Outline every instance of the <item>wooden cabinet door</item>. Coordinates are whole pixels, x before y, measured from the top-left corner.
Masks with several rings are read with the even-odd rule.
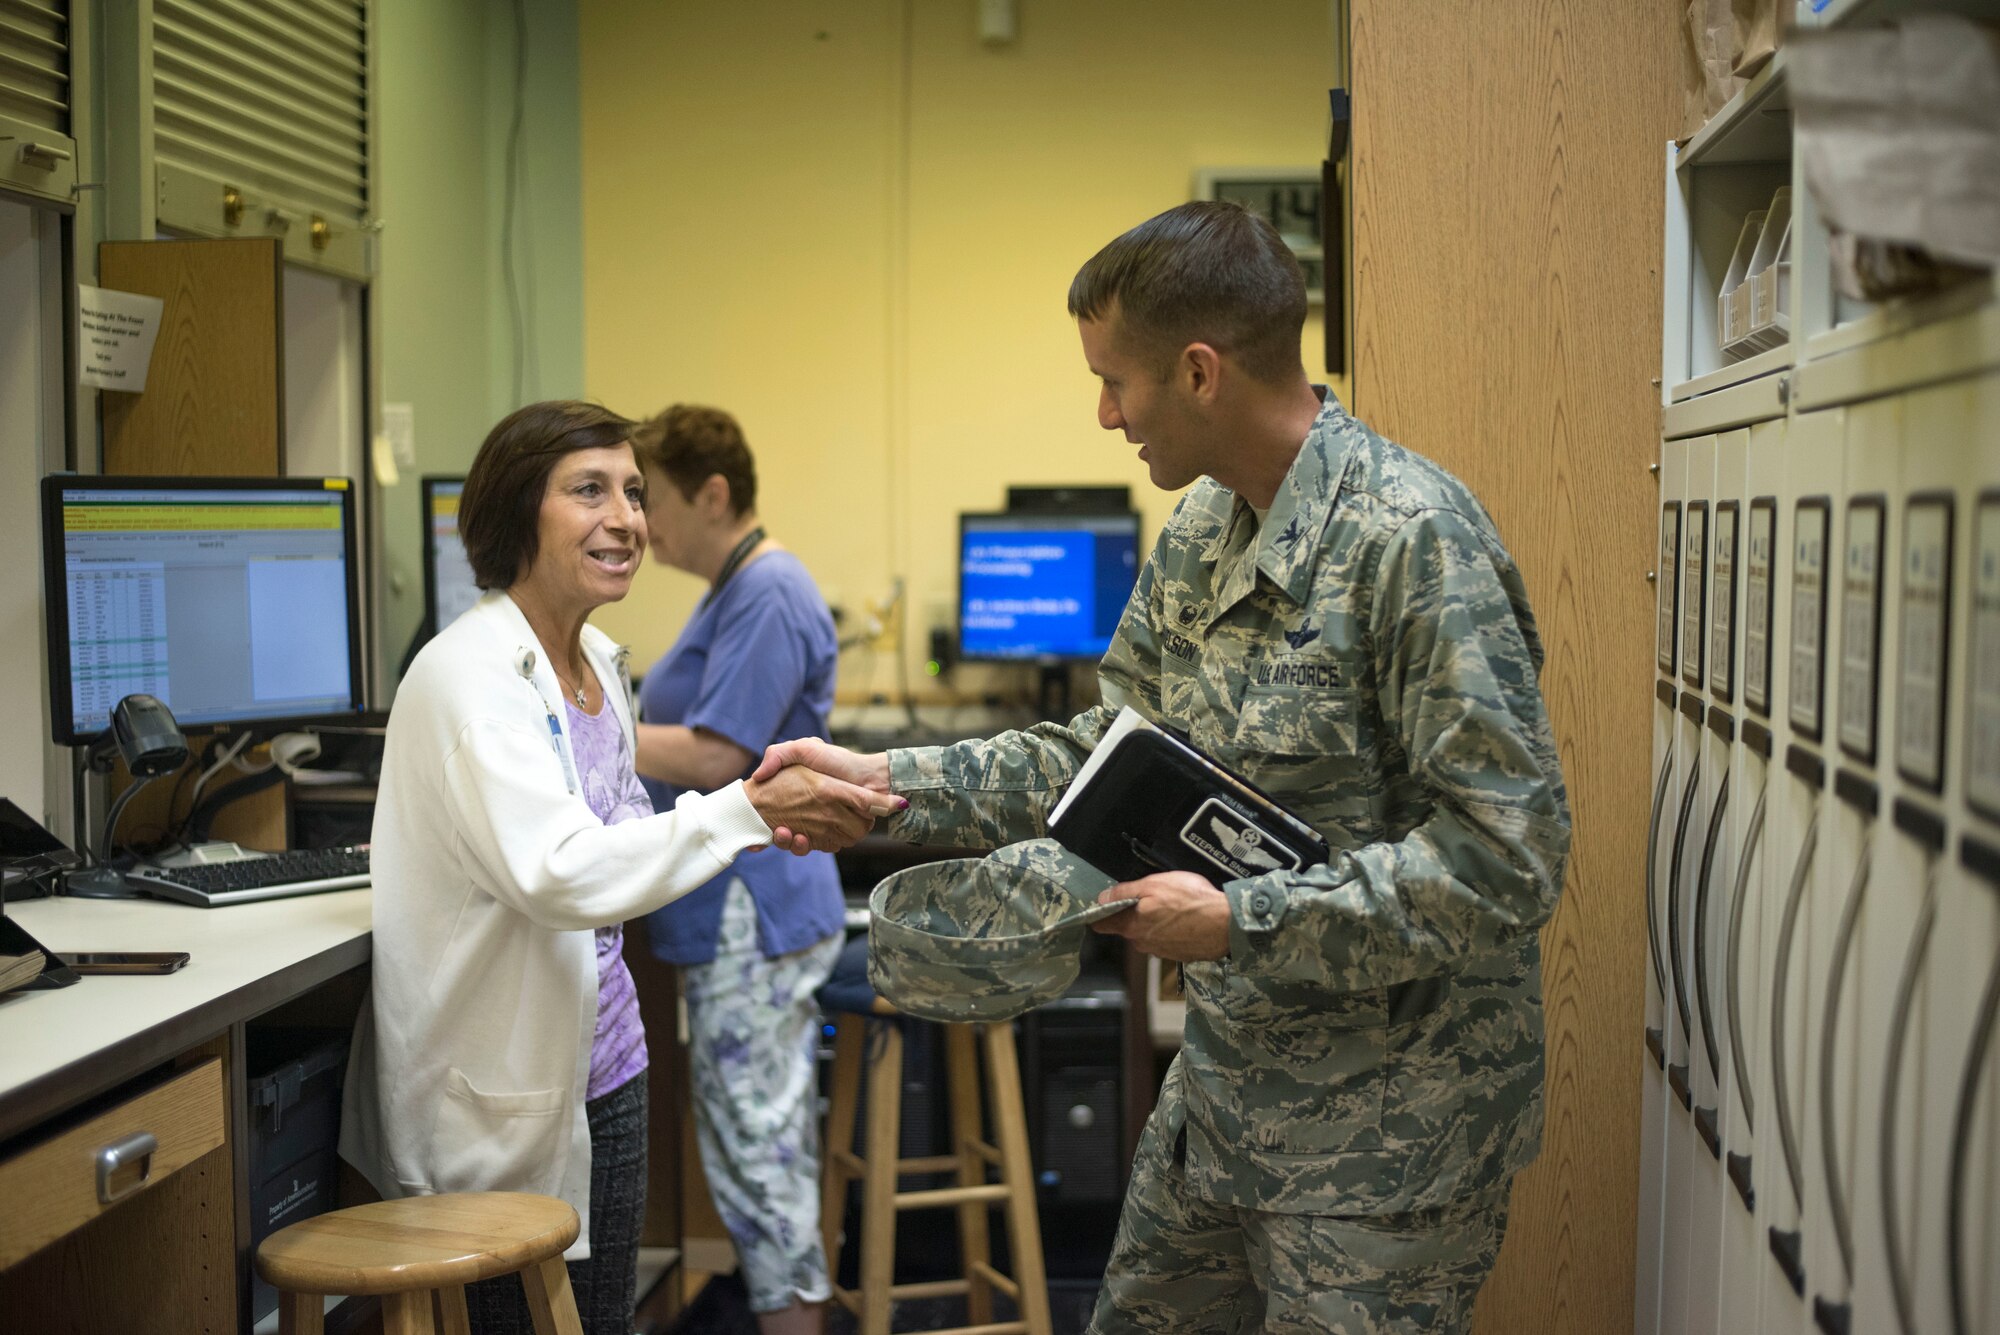
[[[1676,5],[1475,5],[1439,0],[1350,0],[1353,109],[1354,410],[1375,428],[1451,468],[1482,497],[1524,570],[1550,655],[1542,679],[1565,767],[1576,832],[1563,904],[1544,934],[1549,1102],[1542,1156],[1517,1182],[1507,1244],[1478,1311],[1481,1332],[1606,1332],[1632,1329],[1644,960],[1642,865],[1649,799],[1648,746],[1655,483],[1647,470],[1658,446],[1662,150],[1675,128]]]
[[[106,242],[99,247],[100,286],[161,298],[165,304],[144,393],[105,392],[102,398],[105,474],[196,476],[279,476],[284,471],[282,252],[275,238]]]

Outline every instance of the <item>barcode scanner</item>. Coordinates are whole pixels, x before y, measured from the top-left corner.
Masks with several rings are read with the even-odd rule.
[[[139,779],[150,779],[178,771],[188,760],[188,748],[176,721],[167,706],[152,694],[134,693],[121,699],[111,714],[111,730],[118,751],[132,775]]]
[[[178,772],[188,759],[188,748],[177,723],[167,705],[152,694],[136,693],[124,696],[112,710],[108,735],[134,780],[110,805],[96,853],[95,866],[87,872],[71,872],[65,879],[66,894],[84,898],[126,898],[135,895],[122,874],[111,866],[112,838],[120,815],[130,799],[155,779]]]

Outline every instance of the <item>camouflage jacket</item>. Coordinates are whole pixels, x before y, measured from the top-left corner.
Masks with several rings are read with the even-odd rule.
[[[1502,1183],[1539,1149],[1544,1071],[1538,930],[1557,903],[1569,838],[1567,800],[1537,678],[1543,654],[1523,582],[1484,508],[1455,477],[1356,423],[1330,394],[1261,526],[1245,501],[1208,479],[1186,494],[1158,539],[1099,672],[1103,703],[1072,720],[955,746],[891,752],[891,787],[913,803],[890,830],[910,840],[995,846],[1042,834],[1049,811],[1122,704],[1172,725],[1315,825],[1336,852],[1328,865],[1231,881],[1229,955],[1185,968],[1188,1026],[1157,1115],[1183,1124],[1190,1186],[1206,1198],[1265,1211],[1365,1215],[1427,1208]]]

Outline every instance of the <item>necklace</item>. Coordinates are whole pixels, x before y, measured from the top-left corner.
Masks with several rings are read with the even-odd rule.
[[[567,688],[570,692],[576,704],[579,709],[587,709],[587,695],[579,677],[577,685],[572,685],[564,679],[560,671],[557,672],[559,684]]]
[[[715,598],[754,548],[767,537],[765,528],[759,526],[746,535],[731,551],[720,570],[709,591],[702,600],[701,606],[704,607]]]

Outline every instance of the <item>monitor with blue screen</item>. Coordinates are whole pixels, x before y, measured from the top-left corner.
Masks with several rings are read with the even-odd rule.
[[[143,478],[54,475],[43,479],[44,574],[52,731],[57,744],[85,745],[107,729],[112,708],[127,694],[146,693],[161,699],[184,727],[286,723],[358,713],[364,705],[356,549],[356,497],[346,478]]]
[[[421,480],[425,560],[425,618],[428,635],[434,635],[452,623],[481,598],[458,528],[459,505],[464,486],[463,476],[426,476]]]
[[[1138,566],[1138,517],[1135,513],[1081,514],[1011,512],[961,515],[959,561],[959,652],[962,659],[1043,663],[1096,660],[1106,652],[1136,581]]]

